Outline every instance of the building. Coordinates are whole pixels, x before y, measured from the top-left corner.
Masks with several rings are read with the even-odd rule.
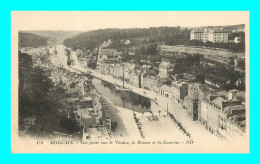
[[[234,39],[234,43],[240,43],[241,41],[241,37],[235,37]]]
[[[223,137],[228,140],[232,140],[236,139],[241,140],[241,139],[246,137],[246,128],[245,130],[246,124],[245,115],[243,114],[244,115],[239,115],[233,116],[227,119],[226,120],[226,131],[225,129],[226,136]]]
[[[216,88],[220,88],[221,86],[219,85],[222,85],[216,82],[214,82],[210,79],[205,78],[205,83],[212,87]]]
[[[118,63],[119,64],[115,64],[114,67],[113,77],[117,79],[122,79],[123,75],[123,70],[122,65]]]
[[[170,62],[163,60],[162,61],[159,65],[159,72],[158,76],[161,78],[165,78],[168,77],[170,70],[173,66]]]
[[[23,125],[26,126],[32,126],[36,125],[36,117],[34,116],[32,117],[27,117],[23,118]]]
[[[109,57],[113,57],[113,56],[117,57],[122,55],[122,52],[118,52],[117,50],[113,49],[101,49],[103,48],[99,49],[99,56],[107,55],[105,56]]]
[[[83,67],[87,68],[88,66],[89,58],[78,58],[78,63]]]
[[[93,114],[93,109],[91,108],[82,108],[84,109],[80,109],[76,110],[75,114],[76,124],[80,127],[85,126],[83,127],[90,128],[97,126],[97,123],[95,117],[93,117],[92,112]]]
[[[154,92],[157,93],[158,91],[158,87],[159,77],[154,75],[146,75],[143,77],[142,86],[143,88]]]
[[[203,29],[195,29],[191,31],[190,36],[190,40],[199,40],[205,42],[209,41],[215,43],[228,43],[228,33],[224,31],[221,29],[212,29],[207,28]]]
[[[215,43],[228,43],[228,32],[223,31],[225,30],[219,29],[213,29],[209,31],[208,37],[208,41]]]
[[[107,68],[108,74],[108,75],[112,75],[113,77],[115,69],[114,68],[115,64],[113,63],[109,63]]]
[[[170,98],[172,98],[172,87],[171,87],[167,85],[163,85],[158,88],[158,93],[163,96]]]
[[[245,131],[245,112],[246,112],[244,103],[240,105],[236,105],[225,107],[219,114],[219,128],[218,132],[222,135],[223,138],[231,138],[237,136],[243,136]]]
[[[135,65],[133,71],[132,68],[129,72],[129,84],[130,84],[136,87],[141,88],[142,86],[141,77],[142,71],[142,67],[139,65]]]
[[[105,41],[101,44],[100,49],[109,47],[112,43],[113,45],[113,41],[110,39],[107,40],[109,41]]]
[[[199,40],[205,42],[209,41],[208,40],[209,29],[207,28],[203,29],[195,29],[191,31],[190,36],[190,40]]]
[[[83,97],[83,98],[79,100],[79,106],[78,104],[79,108],[83,109],[81,108],[93,108],[93,104],[92,101],[93,101],[91,97]]]
[[[243,105],[241,100],[237,100],[233,99],[234,97],[235,92],[234,91],[230,91],[228,96],[228,100],[223,97],[225,96],[211,95],[202,98],[198,117],[199,121],[203,124],[208,131],[217,136],[221,138],[227,138],[227,136],[231,133],[232,133],[234,125],[230,125],[230,119],[235,119],[234,124],[240,123],[245,120],[245,106]],[[243,128],[243,125],[241,125],[241,128]]]
[[[72,89],[68,89],[66,92],[66,96],[69,97],[76,97],[80,96],[79,92],[74,88],[70,88]]]
[[[197,79],[196,78],[194,75],[187,73],[183,73],[183,77],[184,79],[190,81],[188,82],[193,82]],[[178,79],[176,77],[173,78]]]
[[[218,129],[218,116],[219,118],[218,112],[221,111],[221,106],[220,106],[209,99],[213,99],[212,98],[208,99],[207,98],[203,98],[201,102],[199,118],[199,121],[204,125],[207,130],[213,134],[217,135]]]
[[[131,41],[129,40],[125,40],[124,44],[126,45],[130,45],[131,43]]]
[[[188,110],[187,111],[188,116],[190,116],[191,117],[193,121],[197,121],[198,119],[198,100],[193,98],[191,95],[188,95],[184,97],[183,107]]]
[[[142,67],[141,80],[142,89],[143,87],[144,89],[156,92],[158,91],[157,84],[158,86],[159,77],[157,76],[158,72],[159,71],[154,70],[153,66],[147,65],[143,65]]]
[[[193,121],[197,121],[198,119],[198,112],[199,106],[201,99],[202,95],[203,95],[202,93],[209,90],[209,87],[206,86],[208,85],[195,83],[190,85],[189,84],[188,91],[188,95],[184,97],[183,107],[187,109],[187,115],[191,117]]]
[[[185,82],[177,81],[173,81],[171,87],[172,85],[171,89],[172,87],[172,99],[173,99],[179,102],[185,99],[183,98],[188,95],[188,84]]]

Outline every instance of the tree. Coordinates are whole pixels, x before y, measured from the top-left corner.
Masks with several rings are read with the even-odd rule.
[[[47,44],[47,38],[44,38],[40,36],[30,33],[27,33],[19,32],[19,47],[33,47],[46,46]]]
[[[26,117],[36,116],[36,126],[31,128],[30,132],[40,136],[43,134],[47,134],[52,131],[59,130],[72,133],[78,131],[75,120],[69,119],[67,113],[63,111],[60,120],[61,129],[58,126],[59,109],[64,109],[62,99],[65,95],[65,91],[60,87],[53,84],[50,79],[46,76],[44,71],[39,67],[33,67],[32,62],[31,56],[27,54],[19,52],[19,114],[19,121]]]

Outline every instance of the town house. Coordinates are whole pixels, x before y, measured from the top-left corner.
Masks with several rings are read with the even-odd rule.
[[[219,132],[222,136],[224,138],[231,138],[235,135],[239,135],[242,136],[245,131],[245,112],[246,112],[245,108],[245,104],[240,104],[242,105],[234,105],[225,107],[219,114]],[[237,128],[239,129],[236,129]]]
[[[240,108],[238,107],[234,107],[241,105],[242,101],[233,99],[234,94],[232,90],[229,94],[228,99],[225,99],[224,96],[212,96],[210,95],[207,97],[202,98],[201,105],[200,104],[199,120],[205,127],[208,130],[213,134],[214,134],[219,137],[224,138],[225,138],[229,129],[227,128],[227,124],[229,120],[227,120],[229,116],[227,115],[231,113],[237,117],[242,114],[243,114],[243,109],[239,109],[242,111],[236,110],[233,109],[236,108]],[[232,109],[235,111],[230,111],[228,110]]]
[[[134,70],[131,70],[129,76],[129,83],[134,86],[140,88],[141,88],[141,79],[142,67],[139,65],[135,65]]]
[[[172,85],[171,89],[172,87],[172,99],[178,102],[185,100],[184,99],[184,97],[188,95],[188,84],[185,82],[177,81],[173,81],[171,87]]]
[[[158,93],[163,96],[170,98],[172,98],[172,87],[164,84],[165,85],[160,86],[158,89]]]
[[[197,121],[198,119],[198,110],[201,99],[201,94],[204,90],[205,91],[210,89],[204,84],[194,83],[195,84],[190,84],[188,90],[188,95],[184,97],[183,107],[187,109],[187,115],[191,117],[193,121]]]
[[[143,85],[143,88],[154,92],[157,93],[158,91],[158,85],[159,77],[156,76],[152,74],[147,74],[149,75],[144,75],[143,79],[142,83],[143,81],[142,87]]]
[[[165,78],[169,76],[170,69],[174,66],[169,62],[164,60],[163,59],[159,66],[159,75],[157,75],[161,78]]]

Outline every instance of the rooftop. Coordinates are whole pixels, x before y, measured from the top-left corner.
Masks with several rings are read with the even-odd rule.
[[[171,87],[166,85],[163,85],[158,88],[160,89],[168,92],[172,92],[172,88]]]
[[[83,118],[92,118],[89,113],[89,112],[93,110],[92,108],[82,108],[84,109],[80,109],[76,110],[77,115],[81,116]]]
[[[223,100],[224,102],[224,98],[222,97],[218,97],[216,98],[212,101],[215,105],[216,104],[221,107],[222,105]]]
[[[239,111],[240,110],[245,110],[245,106],[243,103],[242,105],[238,105],[228,106],[224,108],[224,113],[228,114],[226,115],[231,115],[233,110]]]
[[[189,84],[187,82],[179,81],[173,81],[172,84],[180,86],[187,84]]]
[[[82,100],[85,101],[92,101],[92,97],[83,97]]]
[[[228,33],[222,29],[213,29],[208,32],[210,33]]]
[[[159,66],[161,68],[166,68],[172,66],[172,64],[170,62],[166,61],[162,61]]]

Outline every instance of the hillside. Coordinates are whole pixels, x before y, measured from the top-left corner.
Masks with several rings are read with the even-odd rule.
[[[63,44],[68,47],[73,48],[87,49],[92,50],[97,47],[102,43],[110,38],[113,42],[114,43],[110,46],[115,48],[124,46],[123,45],[122,40],[130,40],[131,44],[128,46],[131,46],[155,43],[162,42],[171,42],[172,39],[189,39],[190,31],[185,28],[186,29],[182,29],[179,27],[159,27],[155,28],[150,28],[144,29],[140,28],[126,29],[108,29],[96,30],[83,33],[80,34],[68,39],[64,40]]]
[[[31,33],[48,39],[48,43],[49,42],[57,44],[62,43],[66,38],[70,38],[83,32],[77,31],[22,31],[25,33]]]
[[[245,30],[245,24],[240,24],[236,25],[224,26],[223,29],[227,31],[240,32],[244,32]]]
[[[46,46],[47,44],[47,38],[42,37],[34,34],[30,33],[19,32],[18,37],[18,41],[19,47],[36,47],[34,48],[41,46]]]
[[[236,25],[232,25],[220,26],[201,26],[200,28],[221,28],[225,31],[229,33],[236,32],[244,32],[245,30],[245,24],[240,24]],[[197,28],[199,27],[192,27],[194,28],[192,29]]]
[[[150,52],[149,49],[152,49],[156,48],[156,45],[163,44],[171,46],[178,45],[202,46],[219,48],[226,49],[236,52],[244,52],[244,25],[233,25],[231,26],[206,26],[209,28],[222,28],[230,33],[229,39],[234,39],[235,36],[240,36],[242,39],[242,43],[238,44],[227,43],[204,43],[201,41],[190,41],[190,31],[194,28],[176,27],[154,27],[143,29],[145,28],[121,29],[104,29],[91,31],[79,34],[71,38],[65,39],[63,43],[66,46],[73,49],[93,50],[101,45],[104,41],[108,41],[110,39],[113,43],[107,48],[113,48],[118,50],[126,54],[130,52],[139,53],[145,53],[145,54]],[[126,44],[126,41],[129,41],[129,44]],[[145,48],[149,50],[146,53]]]

